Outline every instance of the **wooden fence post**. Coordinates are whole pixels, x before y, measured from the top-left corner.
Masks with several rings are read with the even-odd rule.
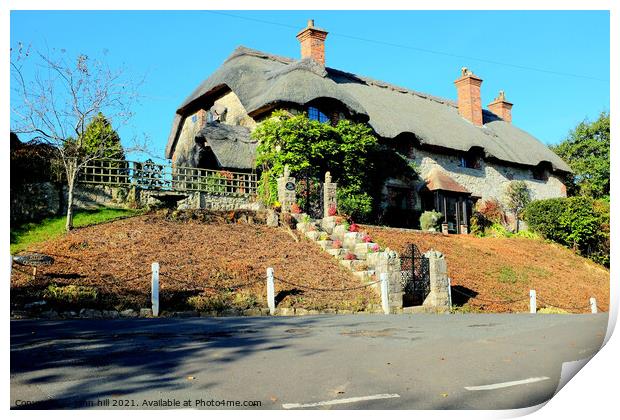
[[[594,314],[598,313],[597,312],[597,308],[596,299],[593,297],[590,298],[590,302],[591,312]]]
[[[536,291],[534,290],[530,290],[530,313],[536,314],[535,313],[537,312],[536,299]]]
[[[381,284],[380,282],[381,290],[381,294],[382,308],[385,314],[390,314],[389,303],[389,295],[388,274],[384,272],[380,274],[380,275]]]
[[[267,298],[270,315],[275,315],[275,295],[274,274],[274,270],[270,266],[267,270]]]
[[[157,317],[159,312],[159,262],[153,262],[151,268],[152,266],[152,277],[151,286],[152,290],[151,294],[152,312],[152,317]]]

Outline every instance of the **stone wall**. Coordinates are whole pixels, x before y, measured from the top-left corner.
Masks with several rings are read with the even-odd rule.
[[[10,194],[10,220],[12,224],[26,222],[37,221],[47,217],[51,217],[59,215],[63,210],[63,197],[60,185],[48,182],[43,183],[23,184],[15,187],[11,187]]]
[[[185,118],[181,124],[181,130],[173,153],[172,160],[176,164],[187,165],[187,156],[190,156],[195,143],[195,137],[206,122],[207,111],[202,109]],[[238,125],[247,127],[253,130],[256,126],[254,119],[250,117],[238,98],[234,92],[229,92],[214,101],[214,106],[221,106],[226,107],[226,112],[222,117],[220,122],[230,125]]]
[[[244,197],[228,197],[210,194],[202,192],[195,192],[190,194],[188,198],[178,202],[177,208],[182,210],[189,209],[225,210],[223,211],[238,210],[261,210],[260,202],[254,201],[250,198]]]
[[[382,193],[382,207],[386,208],[388,201],[388,187],[412,188],[412,209],[421,210],[421,200],[417,190],[433,168],[438,168],[451,177],[457,182],[470,191],[474,197],[479,197],[483,200],[490,199],[496,199],[503,203],[505,199],[506,188],[511,181],[525,181],[530,191],[533,200],[562,197],[566,197],[566,189],[559,177],[554,174],[548,173],[548,179],[544,181],[534,179],[531,169],[515,167],[487,161],[480,159],[480,169],[474,169],[461,167],[459,157],[455,154],[451,155],[432,152],[415,148],[411,151],[413,158],[408,160],[416,165],[421,179],[413,184],[408,184],[398,179],[387,179],[384,185]]]
[[[480,159],[480,169],[463,168],[459,166],[460,161],[457,155],[445,155],[416,149],[413,161],[418,165],[421,176],[425,178],[433,168],[439,167],[460,184],[471,192],[473,196],[481,197],[482,199],[495,198],[503,202],[507,186],[511,181],[524,180],[531,193],[533,200],[561,197],[566,197],[566,189],[560,180],[556,175],[550,174],[547,181],[534,180],[531,169],[520,168],[487,161]]]
[[[68,191],[67,186],[55,183],[46,182],[42,183],[24,184],[11,189],[11,223],[18,223],[38,221],[48,217],[52,217],[65,214],[66,210]],[[101,207],[114,207],[125,208],[129,203],[129,189],[99,185],[77,185],[74,190],[74,209],[93,209]]]

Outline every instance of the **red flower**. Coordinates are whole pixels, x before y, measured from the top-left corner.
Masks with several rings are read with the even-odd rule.
[[[301,212],[301,210],[298,204],[297,203],[293,203],[291,206],[291,212],[295,214],[300,214]]]
[[[331,204],[328,208],[328,216],[335,216],[337,213],[337,209],[335,204]]]
[[[349,232],[358,232],[359,230],[359,226],[357,224],[353,223],[352,223],[349,228]]]
[[[344,257],[345,260],[355,260],[356,258],[355,254],[354,254],[350,252],[348,252]]]
[[[371,237],[367,234],[365,236],[364,234],[363,241],[367,243],[372,242],[372,241]]]
[[[334,240],[332,244],[333,248],[338,249],[342,247],[342,242],[339,240]]]

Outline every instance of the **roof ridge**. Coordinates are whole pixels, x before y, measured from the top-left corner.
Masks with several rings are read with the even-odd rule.
[[[356,74],[342,70],[329,67],[325,67],[325,71],[336,73],[348,77],[357,79],[365,84],[388,89],[398,92],[409,94],[453,107],[457,106],[455,101],[403,87],[369,77]],[[284,64],[295,64],[304,60],[296,60],[292,58],[281,56],[242,46],[238,46],[226,60],[225,62],[240,56],[247,55],[278,62]]]

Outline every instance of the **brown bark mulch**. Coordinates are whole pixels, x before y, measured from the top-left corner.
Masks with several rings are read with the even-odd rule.
[[[278,277],[297,284],[320,288],[340,289],[360,286],[360,281],[334,259],[314,244],[304,238],[297,242],[283,228],[271,228],[261,224],[231,223],[216,219],[207,223],[190,219],[172,220],[161,215],[151,214],[75,230],[59,238],[34,246],[29,250],[54,256],[55,264],[39,268],[37,279],[33,282],[30,269],[15,266],[11,282],[12,304],[31,302],[42,296],[49,284],[90,286],[96,288],[100,297],[98,304],[102,309],[113,307],[117,309],[150,307],[150,281],[151,262],[160,263],[160,296],[162,309],[187,309],[187,298],[198,295],[212,295],[241,284],[254,283],[229,292],[250,295],[256,300],[255,306],[266,307],[266,268],[273,267],[275,271],[278,306],[311,309],[323,309],[327,308],[361,310],[380,303],[376,293],[368,288],[342,292],[323,292],[293,288],[277,281]]]
[[[475,309],[492,312],[524,312],[529,310],[529,289],[536,289],[539,308],[550,306],[569,308],[566,312],[579,313],[590,312],[589,299],[594,296],[601,310],[607,311],[609,304],[610,276],[609,270],[559,245],[543,240],[520,238],[482,238],[469,235],[444,235],[369,226],[363,226],[364,230],[380,245],[402,252],[408,243],[415,243],[422,253],[434,248],[445,255],[453,288],[453,302],[464,303]],[[485,302],[480,299],[506,301],[524,298],[524,300],[510,304]],[[467,299],[458,291],[474,296],[479,299]]]

